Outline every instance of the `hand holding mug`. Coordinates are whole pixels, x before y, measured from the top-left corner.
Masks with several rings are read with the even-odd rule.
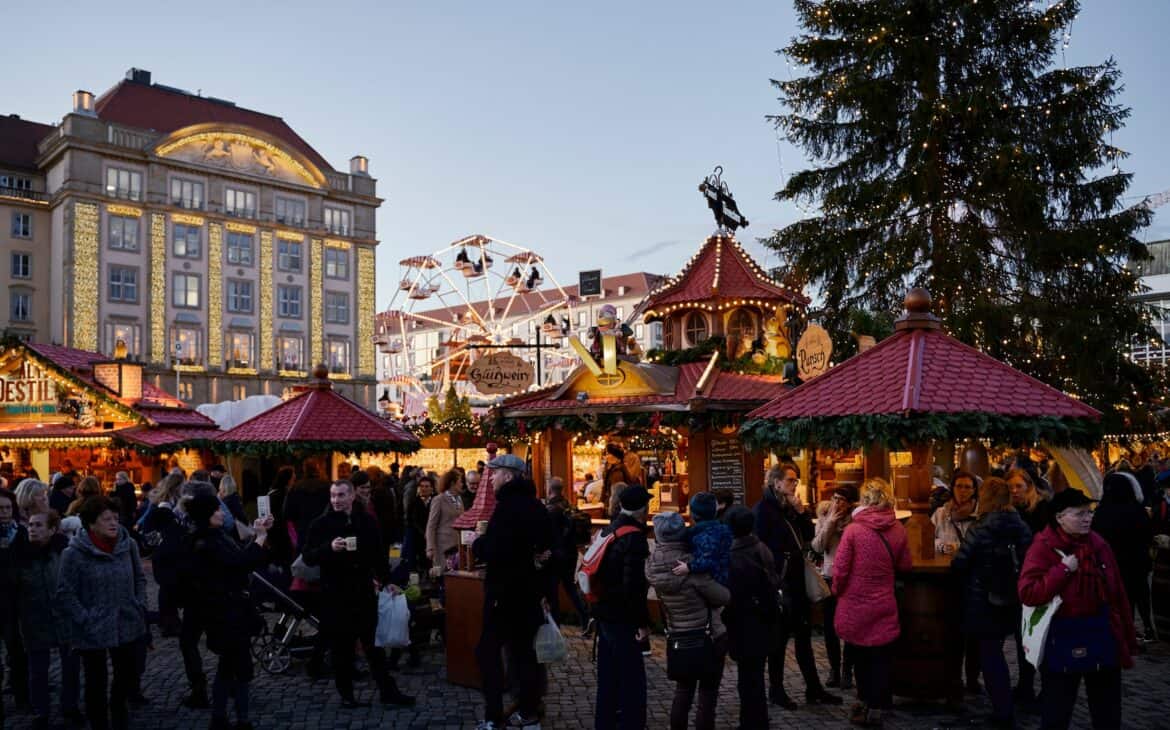
[[[332,552],[342,552],[346,550],[346,539],[341,537],[337,537],[332,540],[330,545]]]

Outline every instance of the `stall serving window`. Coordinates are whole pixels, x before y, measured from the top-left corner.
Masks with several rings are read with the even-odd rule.
[[[704,341],[709,337],[710,331],[706,315],[696,311],[686,315],[683,332],[686,345],[692,347],[697,345]]]

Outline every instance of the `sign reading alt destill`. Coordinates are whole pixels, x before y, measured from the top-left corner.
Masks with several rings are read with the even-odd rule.
[[[42,371],[26,359],[10,361],[0,368],[0,404],[4,414],[11,415],[38,413],[52,413],[56,411],[57,402],[55,382]]]

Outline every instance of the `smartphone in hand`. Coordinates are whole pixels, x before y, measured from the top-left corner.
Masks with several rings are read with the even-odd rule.
[[[270,504],[270,500],[267,495],[257,496],[257,511],[259,519],[263,520],[271,515]]]

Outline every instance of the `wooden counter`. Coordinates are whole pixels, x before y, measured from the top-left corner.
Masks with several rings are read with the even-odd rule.
[[[943,700],[954,690],[952,672],[955,652],[962,649],[960,618],[962,593],[950,572],[951,555],[937,555],[931,560],[915,560],[912,572],[901,577],[903,584],[899,597],[900,636],[895,647],[892,675],[892,688],[895,695],[926,700]]]
[[[445,574],[446,611],[446,650],[447,680],[454,684],[477,689],[481,688],[481,678],[475,654],[475,649],[482,635],[484,604],[484,577],[482,571],[453,571]]]

